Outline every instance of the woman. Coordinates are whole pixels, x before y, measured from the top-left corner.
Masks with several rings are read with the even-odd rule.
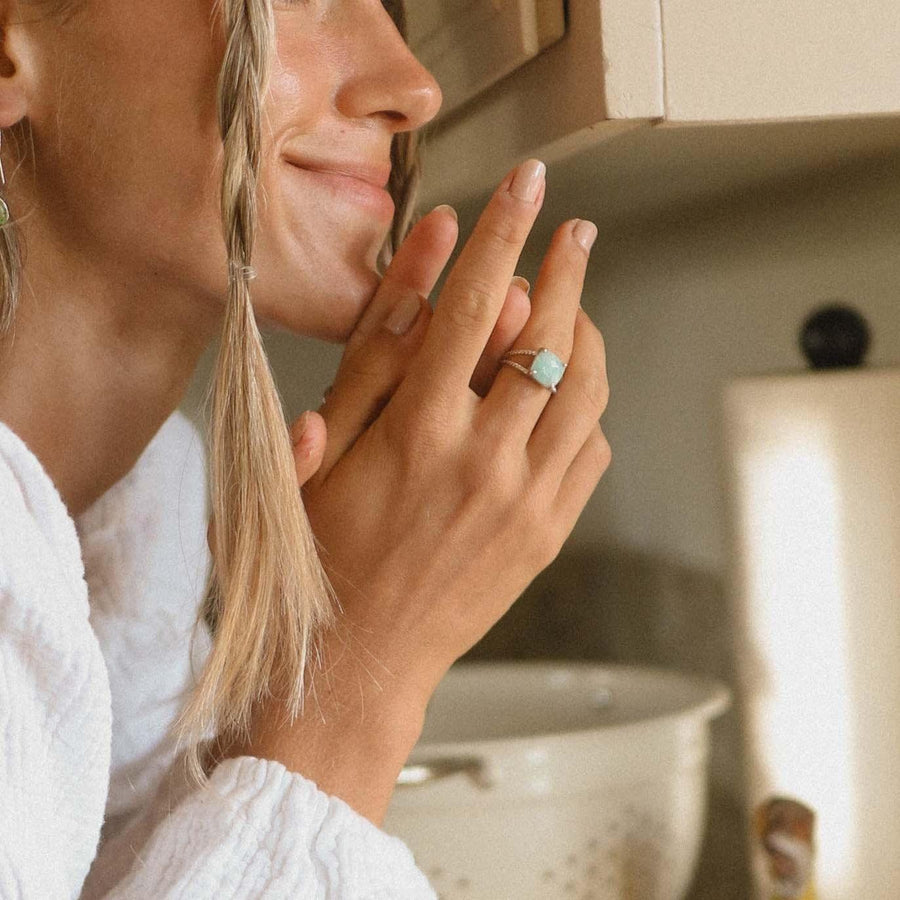
[[[578,305],[595,226],[573,219],[557,228],[530,301],[512,276],[544,195],[544,166],[527,160],[500,184],[431,309],[426,301],[457,242],[456,217],[444,206],[423,217],[405,237],[415,182],[414,135],[440,108],[440,89],[403,43],[401,10],[369,0],[224,0],[11,0],[1,3],[0,148],[10,221],[2,228],[0,384],[0,720],[4,722],[0,801],[0,893],[28,897],[434,897],[406,846],[379,829],[398,773],[419,735],[428,699],[451,664],[477,642],[557,553],[610,460],[598,421],[608,399],[602,338]],[[213,514],[209,537],[214,562],[198,616],[215,636],[196,686],[173,729],[188,746],[181,759],[133,787],[163,757],[132,752],[131,804],[119,806],[120,760],[130,704],[146,702],[127,673],[140,662],[130,644],[111,660],[107,632],[131,626],[109,614],[110,580],[149,551],[141,537],[165,502],[160,478],[184,490],[184,473],[170,473],[162,435],[184,439],[176,410],[204,348],[221,332],[210,437]],[[286,428],[253,315],[278,327],[348,345],[327,404]],[[569,365],[539,384],[517,353],[548,347]],[[128,531],[127,543],[102,534],[113,499]],[[142,625],[146,645],[164,654],[167,631]],[[153,603],[176,603],[162,588]],[[159,662],[159,684],[172,673]]]

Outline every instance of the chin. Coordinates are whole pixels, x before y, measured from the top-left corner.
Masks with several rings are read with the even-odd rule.
[[[374,296],[382,280],[379,263],[380,252],[388,230],[345,226],[341,229],[329,229],[326,222],[320,234],[313,234],[306,230],[279,230],[261,231],[261,239],[254,254],[254,263],[258,276],[251,284],[251,296],[257,321],[272,329],[335,343],[345,343]],[[323,234],[329,234],[328,246],[323,247]]]
[[[300,299],[294,293],[294,300],[289,305],[284,303],[285,292],[277,292],[279,300],[267,303],[266,292],[251,289],[252,293],[255,317],[259,325],[270,330],[287,332],[299,337],[308,337],[336,344],[346,343],[372,299],[382,279],[376,272],[370,272],[365,279],[356,285],[357,289],[352,293],[346,292],[328,295],[326,287],[316,294],[314,301],[308,297]]]

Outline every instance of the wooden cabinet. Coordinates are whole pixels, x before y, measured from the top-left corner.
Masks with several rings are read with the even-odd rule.
[[[515,162],[534,154],[552,165],[600,143],[620,139],[627,132],[731,122],[778,122],[828,117],[900,114],[900,9],[894,0],[670,0],[567,0],[564,34],[528,58],[521,52],[512,57],[501,34],[486,40],[458,16],[446,22],[435,10],[457,7],[497,10],[495,23],[511,30],[510,47],[520,42],[512,24],[525,3],[541,4],[536,0],[417,0],[419,22],[429,22],[432,47],[442,32],[448,40],[442,53],[448,59],[450,43],[472,47],[470,58],[490,56],[492,45],[511,71],[495,81],[475,65],[470,84],[461,90],[458,72],[448,81],[450,104],[426,132],[424,202],[461,202],[493,186]],[[467,51],[456,50],[451,67],[465,66]],[[447,64],[432,67],[440,83]],[[410,42],[428,66],[427,55]]]

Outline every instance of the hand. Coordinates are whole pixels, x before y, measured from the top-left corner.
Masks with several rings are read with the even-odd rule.
[[[330,393],[337,390],[341,397],[340,406],[329,406],[326,459],[329,468],[371,423],[405,376],[409,363],[420,346],[433,312],[427,301],[456,244],[458,233],[456,215],[450,207],[442,206],[432,211],[417,222],[395,255],[378,290],[349,338]],[[486,394],[500,368],[502,357],[512,346],[530,315],[529,284],[523,277],[515,276],[509,285],[502,309],[470,381],[470,388],[482,397]],[[309,468],[303,456],[317,452],[312,440],[325,439],[325,422],[321,406],[317,413],[307,412],[290,428],[296,456],[300,428],[307,429],[306,445],[297,459],[299,484],[305,483]],[[392,311],[406,305],[419,312],[407,332],[398,334],[382,327]]]
[[[472,379],[494,333],[521,250],[543,200],[543,186],[533,202],[510,193],[511,173],[493,196],[449,276],[432,315],[421,313],[408,336],[413,351],[396,370],[389,391],[376,396],[368,386],[376,373],[353,368],[360,360],[385,358],[376,347],[397,337],[369,325],[384,313],[375,304],[350,352],[344,378],[339,376],[321,414],[329,431],[321,466],[301,489],[326,570],[341,602],[340,626],[346,650],[394,677],[425,703],[451,664],[477,642],[504,613],[534,577],[554,559],[612,458],[598,422],[608,398],[603,339],[579,305],[588,253],[573,237],[573,220],[557,228],[533,291],[531,315],[515,343],[518,348],[551,347],[569,366],[555,395],[509,367],[501,367],[483,397],[472,389]],[[427,296],[441,270],[416,265],[413,254],[398,254],[385,278],[395,303],[410,290]]]
[[[412,229],[395,256],[381,285],[349,338],[337,377],[356,382],[356,371],[361,353],[372,358],[379,342],[372,339],[382,321],[408,297],[412,308],[419,309],[424,318],[415,322],[415,336],[423,336],[431,316],[431,307],[423,302],[430,295],[456,244],[458,233],[456,214],[452,207],[440,206],[421,219]],[[510,284],[502,310],[469,385],[480,397],[485,395],[499,369],[501,357],[511,346],[529,317],[528,281],[516,275]],[[385,347],[391,359],[378,359],[377,364],[380,371],[386,365],[404,370],[411,349],[408,345],[403,353],[396,347]]]
[[[455,211],[444,205],[432,211],[415,225],[396,254],[377,292],[349,338],[335,381],[339,386],[342,400],[339,413],[330,415],[331,429],[329,452],[332,461],[356,439],[403,378],[413,350],[418,348],[432,314],[427,300],[456,243],[458,233]],[[473,375],[471,386],[481,397],[485,395],[500,367],[500,360],[518,336],[530,313],[527,280],[517,276],[512,279],[503,308]],[[296,419],[290,429],[298,485],[302,486],[317,472],[325,454],[330,433],[320,412],[308,411]],[[420,313],[414,327],[404,335],[377,332],[391,310],[407,297],[419,300]],[[207,535],[209,549],[213,550],[214,520],[210,518]]]

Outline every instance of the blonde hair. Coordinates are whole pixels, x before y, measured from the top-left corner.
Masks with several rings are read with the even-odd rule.
[[[228,263],[228,290],[221,342],[210,387],[211,410],[207,435],[214,555],[195,627],[209,627],[214,640],[204,668],[173,731],[180,745],[186,744],[185,764],[190,777],[199,785],[209,776],[201,756],[204,740],[212,734],[225,743],[248,736],[253,705],[272,694],[272,687],[287,688],[287,696],[280,697],[292,719],[302,713],[309,664],[322,661],[318,638],[338,620],[339,604],[322,566],[298,485],[289,431],[252,308],[250,292],[254,240],[257,226],[256,192],[259,174],[262,112],[274,47],[274,24],[271,0],[215,0],[214,12],[220,13],[227,43],[217,88],[218,121],[224,147],[220,204]],[[385,268],[411,225],[420,172],[418,134],[406,131],[394,137],[391,153],[393,168],[389,184],[397,208],[393,225],[378,260]],[[22,258],[13,209],[11,222],[0,230],[0,337],[14,326]],[[387,0],[385,5],[403,36],[407,37],[402,0]]]

